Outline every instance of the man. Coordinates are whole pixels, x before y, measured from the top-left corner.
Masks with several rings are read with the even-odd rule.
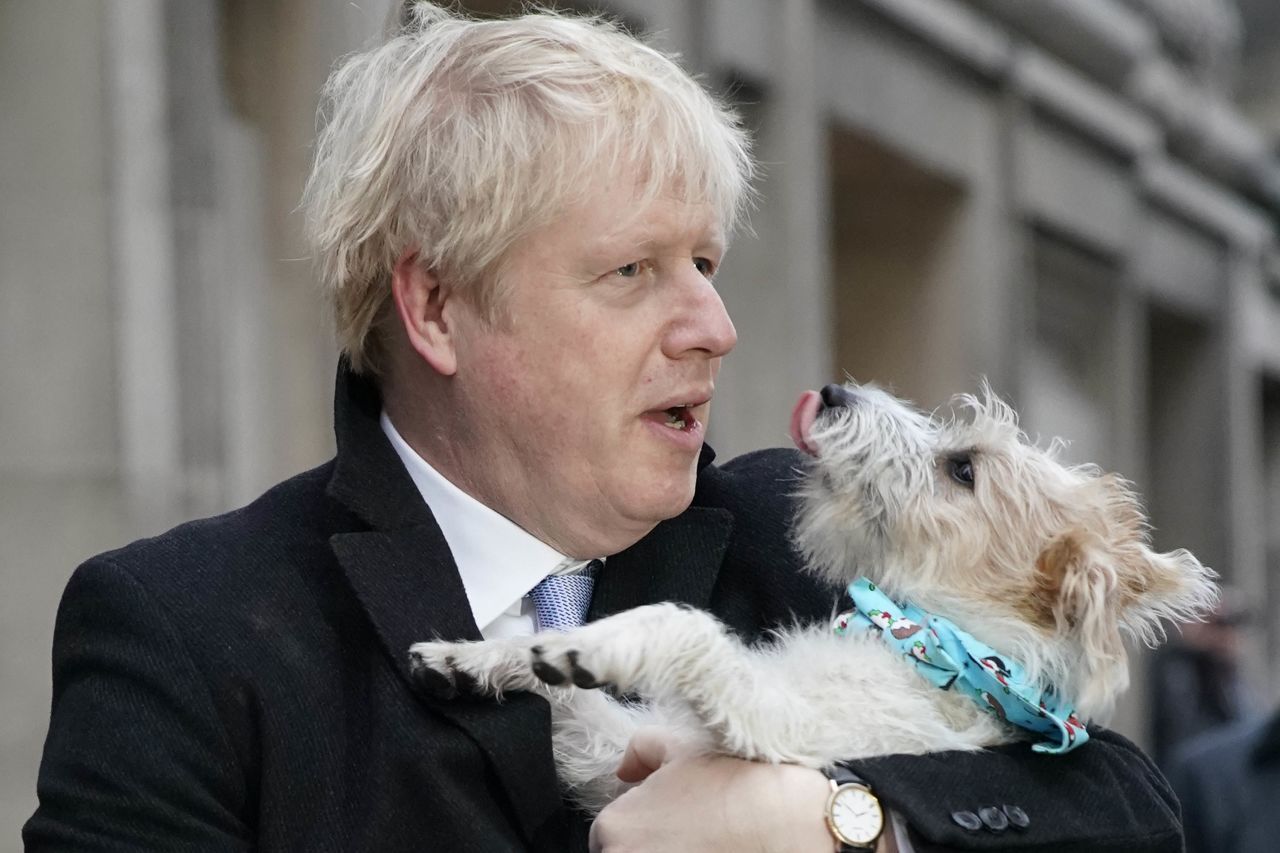
[[[1226,725],[1202,734],[1181,745],[1170,758],[1169,779],[1182,804],[1187,853],[1265,853],[1275,849],[1280,832],[1280,812],[1275,808],[1280,799],[1280,709],[1270,714]]]
[[[573,574],[600,557],[588,619],[658,599],[707,607],[744,636],[831,612],[832,595],[801,574],[787,539],[795,455],[768,451],[716,468],[703,441],[719,361],[735,344],[735,331],[712,284],[752,174],[746,139],[734,119],[671,61],[605,23],[543,14],[480,24],[419,4],[398,37],[346,61],[333,75],[306,204],[343,352],[335,403],[336,460],[279,485],[250,506],[90,560],[70,581],[59,615],[54,654],[55,700],[40,781],[40,807],[23,832],[29,849],[298,850],[585,850],[588,825],[560,800],[550,750],[548,705],[533,694],[510,695],[502,703],[416,691],[408,672],[407,647],[425,637],[476,638],[532,630],[539,613],[526,594],[549,576]],[[916,848],[1021,846],[1045,850],[1178,850],[1176,808],[1159,776],[1129,743],[1101,732],[1085,751],[1047,760],[1018,747],[978,756],[897,757],[854,765],[884,802],[905,815]],[[591,827],[591,845],[601,850],[835,850],[823,819],[828,781],[816,770],[670,755],[660,732],[636,737],[620,773],[644,782],[609,807]]]
[[[1154,655],[1148,673],[1151,700],[1150,705],[1151,757],[1162,770],[1169,773],[1175,753],[1189,741],[1207,732],[1246,719],[1251,705],[1241,666],[1243,635],[1250,617],[1236,589],[1228,587],[1223,591],[1221,603],[1203,622],[1193,622],[1183,626],[1178,636]]]

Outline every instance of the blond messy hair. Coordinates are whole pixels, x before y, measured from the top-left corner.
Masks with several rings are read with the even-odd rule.
[[[684,201],[713,205],[727,233],[738,223],[755,173],[747,137],[735,114],[678,66],[673,58],[636,39],[609,20],[540,10],[509,19],[474,20],[423,1],[405,4],[400,30],[382,45],[343,59],[324,86],[314,164],[303,198],[308,234],[340,345],[356,371],[378,374],[384,365],[379,325],[389,316],[391,269],[406,251],[418,251],[419,261],[495,320],[501,307],[502,260],[516,240],[549,223],[583,196],[585,190],[624,168],[639,176],[642,202],[669,192]]]

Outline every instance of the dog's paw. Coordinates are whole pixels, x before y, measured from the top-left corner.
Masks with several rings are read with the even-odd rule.
[[[520,637],[470,642],[422,642],[414,645],[409,649],[411,674],[422,689],[442,698],[453,698],[459,695],[493,696],[500,697],[504,691],[539,689],[542,683],[530,673],[528,662],[532,638]]]
[[[538,679],[547,684],[556,686],[569,685],[589,689],[610,685],[625,691],[634,688],[645,666],[647,656],[662,656],[658,639],[674,613],[678,619],[681,611],[673,605],[662,604],[633,609],[564,633],[545,632],[536,636],[536,644],[530,648],[530,667]]]
[[[419,688],[431,695],[445,699],[452,699],[462,694],[478,693],[479,683],[474,676],[458,665],[457,651],[462,644],[445,642],[421,642],[410,647],[409,654],[411,675]]]
[[[559,648],[562,644],[547,639],[544,642],[534,646],[530,650],[532,657],[531,668],[534,675],[543,682],[552,686],[563,686],[570,682],[575,686],[584,689],[596,689],[606,684],[580,662],[580,652],[573,648]]]
[[[662,603],[631,609],[564,633],[543,633],[536,636],[529,650],[528,669],[543,683],[555,686],[571,685],[586,689],[610,686],[620,692],[651,695],[669,681],[674,672],[685,672],[723,644],[724,628],[709,613],[673,603]],[[715,665],[714,655],[705,665]]]

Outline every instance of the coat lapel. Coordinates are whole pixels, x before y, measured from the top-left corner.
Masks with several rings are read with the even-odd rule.
[[[377,422],[382,405],[375,385],[350,374],[344,364],[339,370],[335,410],[338,456],[328,493],[361,518],[371,529],[332,535],[330,545],[392,664],[410,689],[414,689],[408,666],[408,649],[413,643],[433,638],[477,640],[481,638],[453,558],[438,526]],[[485,755],[493,773],[500,781],[526,840],[561,806],[550,740],[550,710],[545,700],[531,694],[513,694],[500,703],[463,698],[446,700],[415,691],[423,704],[468,734]]]

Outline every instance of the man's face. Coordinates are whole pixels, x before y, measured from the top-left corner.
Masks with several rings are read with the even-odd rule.
[[[487,325],[470,305],[454,300],[452,323],[458,366],[452,387],[464,424],[458,456],[473,494],[564,553],[580,557],[608,555],[634,542],[660,521],[677,515],[690,504],[719,361],[736,343],[736,332],[711,282],[724,254],[724,238],[713,208],[662,197],[638,209],[630,181],[604,187],[555,223],[516,244],[509,256],[501,320]]]

